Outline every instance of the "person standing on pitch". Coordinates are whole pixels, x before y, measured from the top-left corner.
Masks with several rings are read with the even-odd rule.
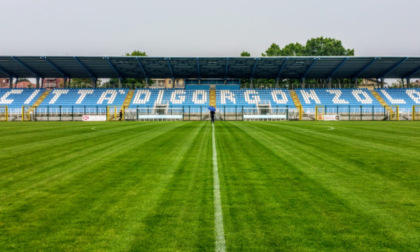
[[[121,108],[119,115],[120,115],[120,117],[119,121],[122,121],[123,112]]]
[[[215,115],[215,111],[210,111],[211,123],[214,124]]]

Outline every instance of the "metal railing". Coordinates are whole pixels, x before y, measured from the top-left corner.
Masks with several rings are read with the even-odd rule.
[[[8,121],[22,121],[22,113],[25,113],[25,120],[40,121],[81,121],[84,115],[107,115],[107,106],[40,106],[33,110],[22,110],[22,108],[12,107],[8,107]],[[162,108],[151,106],[132,106],[124,108],[124,120],[128,120],[135,121],[139,120],[139,116],[144,119],[149,115],[182,115],[182,119],[191,121],[210,120],[210,114],[208,110],[208,106],[183,106],[169,106]],[[286,120],[299,120],[299,109],[294,107],[282,106],[271,106],[262,109],[255,106],[244,106],[231,105],[217,107],[216,120],[235,121],[239,121],[244,120],[244,115],[279,115]],[[337,106],[323,106],[323,115],[338,115],[341,120],[359,121],[362,120],[390,120],[391,111],[385,107],[368,105],[364,106],[339,105]],[[313,107],[302,107],[302,120],[315,120],[315,106]],[[418,115],[420,112],[412,113],[412,109],[406,108],[400,109],[398,120],[413,120],[413,114]],[[119,117],[120,106],[109,106],[109,113],[115,114]]]

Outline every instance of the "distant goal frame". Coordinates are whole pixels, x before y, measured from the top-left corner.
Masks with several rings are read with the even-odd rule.
[[[315,119],[316,121],[320,121],[324,120],[324,116],[326,111],[325,110],[325,106],[323,105],[318,105],[316,106],[315,107]]]
[[[8,120],[9,115],[8,110],[8,106],[6,105],[0,105],[0,121],[4,121],[7,122]]]
[[[413,105],[412,108],[412,121],[416,121],[420,120],[420,105]]]

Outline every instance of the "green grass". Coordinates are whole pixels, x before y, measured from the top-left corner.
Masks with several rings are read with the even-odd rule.
[[[215,238],[213,194],[212,131],[209,122],[118,122],[112,123],[38,122],[34,123],[0,123],[0,250],[55,251],[215,251]],[[276,250],[299,251],[418,251],[420,244],[420,124],[414,122],[216,122],[216,140],[226,244],[227,251],[258,251]]]

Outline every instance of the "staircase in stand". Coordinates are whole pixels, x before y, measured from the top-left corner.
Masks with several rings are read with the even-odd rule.
[[[125,109],[128,108],[131,102],[132,98],[134,94],[134,91],[133,90],[129,90],[126,96],[120,111],[122,111],[122,118],[119,119],[124,120],[125,118]],[[116,120],[119,118],[114,118],[114,120]]]
[[[216,109],[216,91],[215,87],[211,87],[210,89],[209,100],[209,105],[215,107]]]
[[[295,90],[290,90],[290,93],[294,103],[296,107],[297,108],[301,107],[301,104],[299,99]]]
[[[290,90],[290,92],[291,96],[296,108],[299,110],[299,119],[301,122],[302,118],[303,113],[304,115],[304,111],[303,109],[300,101],[295,90]]]
[[[31,106],[27,112],[29,114],[33,112],[43,101],[48,95],[49,94],[51,90],[50,89],[46,89],[43,93],[32,106]]]
[[[127,108],[128,108],[132,99],[133,95],[134,95],[134,91],[133,90],[129,90],[131,91],[128,91],[128,93],[124,101],[121,109],[124,111],[126,107]]]
[[[389,113],[391,110],[390,106],[386,103],[386,102],[378,93],[376,90],[371,90],[372,95],[376,98],[383,107],[385,107],[385,108]]]

